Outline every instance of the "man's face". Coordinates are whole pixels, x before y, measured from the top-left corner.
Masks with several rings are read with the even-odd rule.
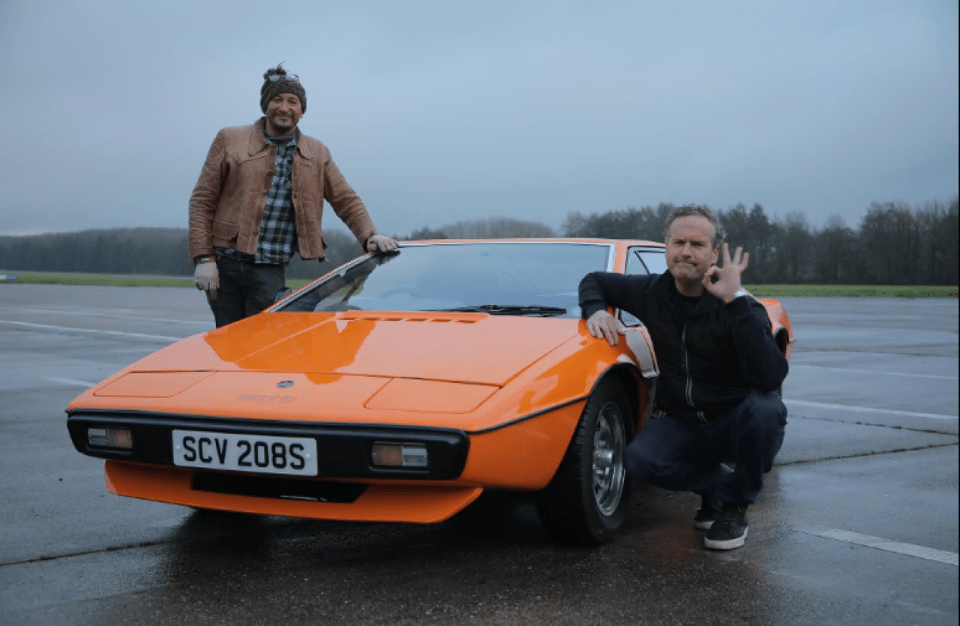
[[[292,133],[303,114],[301,102],[297,95],[290,93],[282,93],[269,100],[266,112],[268,135],[287,135]]]
[[[699,215],[692,215],[676,219],[671,225],[666,246],[666,260],[669,271],[678,284],[699,285],[705,273],[717,261],[719,248],[713,246],[714,227],[708,219]]]

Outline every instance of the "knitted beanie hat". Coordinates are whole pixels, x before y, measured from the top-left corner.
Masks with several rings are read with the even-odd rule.
[[[282,93],[291,93],[297,96],[300,100],[302,111],[305,112],[307,104],[305,91],[297,76],[293,74],[288,74],[286,70],[282,68],[282,63],[276,67],[268,69],[264,74],[264,82],[260,92],[261,96],[260,98],[261,110],[266,113],[268,103],[275,97]]]

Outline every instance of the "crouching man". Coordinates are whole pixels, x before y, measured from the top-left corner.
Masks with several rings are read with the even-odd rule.
[[[741,287],[741,274],[748,266],[748,255],[738,248],[731,259],[727,243],[722,243],[723,267],[716,267],[723,237],[719,221],[709,206],[679,206],[668,216],[665,226],[667,272],[660,275],[637,276],[598,272],[585,276],[579,286],[579,302],[590,333],[616,346],[625,328],[605,309],[610,306],[630,312],[647,325],[660,368],[654,417],[629,445],[626,456],[626,470],[632,479],[670,490],[695,492],[701,496],[701,507],[695,518],[696,528],[707,529],[705,547],[724,550],[743,546],[748,531],[747,507],[756,501],[765,476],[782,444],[787,412],[778,392],[788,372],[788,363],[775,342],[765,307]]]

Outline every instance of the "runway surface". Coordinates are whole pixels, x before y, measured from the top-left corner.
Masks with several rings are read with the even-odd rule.
[[[577,549],[553,543],[543,530],[528,497],[488,497],[447,523],[430,526],[338,523],[206,514],[179,507],[112,496],[103,484],[102,462],[77,454],[67,436],[64,408],[76,394],[126,365],[178,339],[213,328],[212,317],[201,294],[191,289],[84,287],[1,284],[0,295],[0,499],[0,624],[441,624],[957,624],[958,617],[958,303],[956,299],[784,298],[798,338],[783,396],[790,412],[785,444],[758,503],[750,509],[750,533],[745,547],[729,552],[706,552],[691,522],[698,498],[637,486],[629,523],[617,541],[599,548]]]

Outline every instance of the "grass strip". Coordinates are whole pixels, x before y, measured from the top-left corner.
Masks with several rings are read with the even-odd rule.
[[[0,280],[0,284],[48,284],[71,285],[86,285],[144,287],[195,287],[195,280],[191,277],[158,277],[139,275],[135,276],[125,275],[54,273],[42,273],[27,272],[16,274],[16,281]],[[290,289],[297,289],[312,281],[305,279],[290,279],[285,282]]]
[[[958,286],[931,286],[913,285],[899,286],[877,285],[789,285],[775,284],[773,285],[745,285],[746,289],[756,296],[761,297],[893,297],[916,298],[945,297],[958,298]]]
[[[922,286],[910,285],[906,286],[844,285],[795,285],[775,284],[773,285],[746,285],[747,289],[754,295],[767,298],[786,297],[898,297],[915,298],[944,297],[958,298],[958,286]],[[17,274],[17,281],[0,281],[0,285],[4,283],[82,285],[97,285],[143,287],[195,287],[194,279],[189,277],[162,277],[96,274],[48,273],[27,272]],[[297,289],[311,281],[307,279],[289,279],[285,282],[290,289]]]
[[[13,283],[34,284],[89,285],[124,286],[139,287],[145,286],[154,287],[195,287],[193,278],[133,276],[97,274],[49,273],[37,273],[27,272],[16,274],[17,280]]]

